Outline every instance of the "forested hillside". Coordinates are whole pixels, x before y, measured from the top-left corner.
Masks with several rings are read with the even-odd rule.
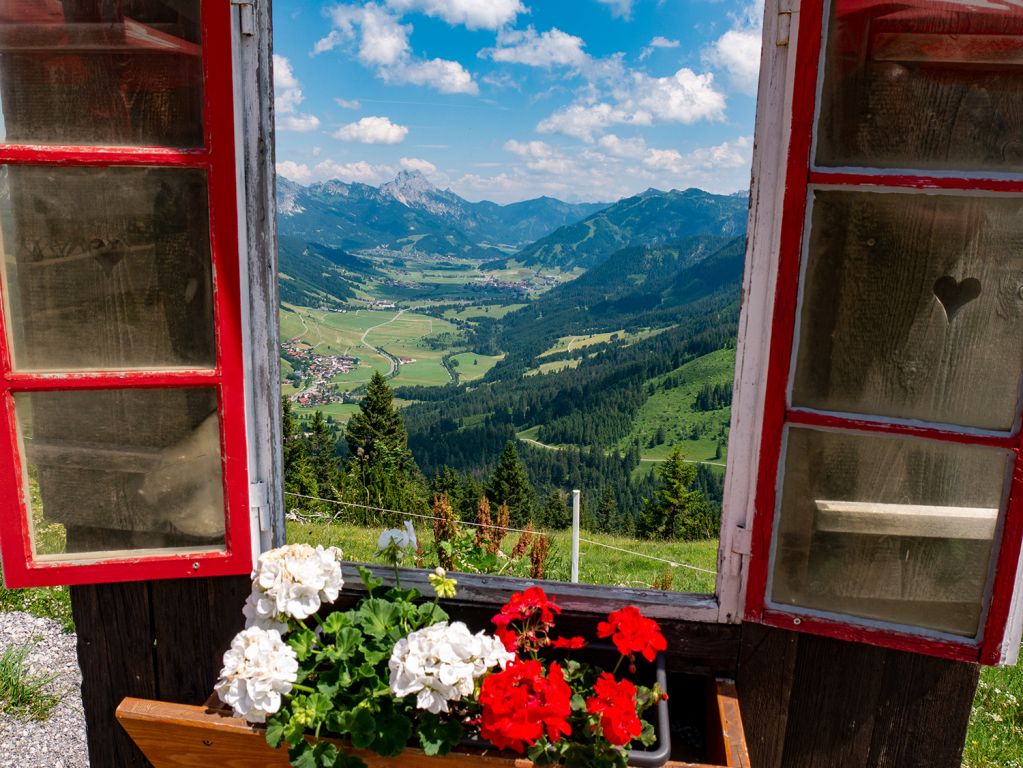
[[[745,233],[748,202],[747,195],[715,195],[696,189],[664,191],[652,190],[620,201],[576,223],[564,226],[520,251],[514,258],[525,264],[561,268],[593,268],[611,254],[624,248],[640,245],[657,245],[697,235],[731,238]]]

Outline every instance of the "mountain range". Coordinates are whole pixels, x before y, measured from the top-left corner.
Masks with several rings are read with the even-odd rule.
[[[383,248],[429,256],[458,257],[482,260],[497,259],[568,224],[574,223],[606,207],[606,203],[567,203],[547,196],[507,205],[484,201],[473,203],[448,190],[440,190],[418,171],[401,171],[395,179],[378,187],[334,180],[303,186],[283,178],[278,179],[278,229],[281,234],[348,250]]]
[[[516,253],[515,260],[530,265],[563,268],[592,268],[616,251],[635,246],[655,246],[697,235],[728,238],[744,234],[748,210],[748,194],[718,195],[692,188],[683,191],[673,190],[667,192],[651,189],[639,195],[621,200],[577,222],[561,227]]]

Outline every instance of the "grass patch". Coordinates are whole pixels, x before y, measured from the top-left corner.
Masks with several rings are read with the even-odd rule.
[[[983,669],[972,711],[963,757],[963,768],[1023,768],[1023,664],[1011,667]]]
[[[540,364],[538,367],[526,371],[522,376],[527,376],[542,375],[550,373],[556,373],[564,370],[577,368],[582,362],[582,358],[574,358],[570,359],[554,361]]]
[[[581,583],[641,588],[650,587],[664,574],[666,564],[641,556],[650,555],[712,571],[707,573],[682,567],[673,568],[672,590],[713,594],[714,588],[718,541],[714,540],[691,542],[649,541],[586,532],[581,537],[595,543],[581,543],[580,578]],[[287,522],[287,541],[341,547],[346,561],[374,563],[379,561],[376,552],[376,541],[381,529],[398,524],[399,518],[370,527],[340,522],[303,524],[292,521]],[[571,536],[568,530],[552,532],[547,578],[556,581],[568,581],[570,577]],[[417,535],[429,552],[433,532],[427,525],[416,525]],[[510,552],[518,536],[510,533],[501,546],[504,552]],[[437,565],[427,554],[425,566],[431,568]],[[599,545],[606,545],[639,553],[631,554]],[[527,572],[509,571],[506,575],[525,576]]]
[[[709,411],[699,411],[694,408],[698,393],[705,384],[727,384],[732,382],[734,375],[735,349],[721,349],[689,362],[670,372],[651,380],[655,390],[639,410],[629,435],[620,442],[619,448],[624,451],[635,440],[639,441],[643,459],[662,460],[667,458],[675,447],[681,447],[687,458],[699,461],[725,463],[727,452],[722,450],[722,456],[716,456],[718,435],[723,427],[727,431],[730,421],[731,409],[727,407]],[[662,426],[665,432],[665,442],[658,445],[652,445],[657,432]]]
[[[470,352],[464,352],[452,356],[451,361],[458,363],[454,367],[460,383],[475,381],[485,376],[497,363],[503,359],[505,355],[492,356],[482,355]]]
[[[476,306],[471,306],[458,310],[449,309],[444,312],[444,317],[469,321],[479,318],[488,318],[501,319],[510,313],[527,306],[525,303],[512,303],[510,304],[500,304]]]
[[[38,641],[29,644],[8,646],[0,657],[0,713],[24,720],[30,719],[45,720],[59,701],[59,697],[44,690],[57,676],[33,673],[26,659]]]

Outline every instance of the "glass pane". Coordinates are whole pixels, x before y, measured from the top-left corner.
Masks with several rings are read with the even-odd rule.
[[[793,405],[836,411],[879,415],[1001,430],[1011,429],[1018,412],[1020,372],[1023,365],[1023,199],[817,190],[814,195],[792,396]]]
[[[0,170],[0,209],[8,332],[16,369],[24,371],[138,368],[213,367],[215,363],[212,275],[205,171],[192,169],[122,168],[71,168],[7,166]]]
[[[1023,171],[1023,8],[1014,0],[983,2],[936,3],[925,0],[906,0],[896,3],[832,0],[818,128],[816,161],[818,165],[937,170],[986,170],[1002,172]]]
[[[196,389],[76,391],[18,393],[14,395],[29,502],[34,552],[40,560],[82,560],[94,553],[124,552],[129,557],[143,550],[223,551],[225,524],[220,439],[215,389]]]
[[[106,2],[33,2],[25,0],[0,0],[0,140],[12,143],[190,147],[203,146],[202,97],[202,65],[200,45],[200,0],[110,0]]]
[[[976,635],[984,601],[995,532],[1011,465],[1010,451],[921,440],[789,428],[785,453],[782,498],[777,527],[770,598],[775,604],[793,605],[971,636]]]

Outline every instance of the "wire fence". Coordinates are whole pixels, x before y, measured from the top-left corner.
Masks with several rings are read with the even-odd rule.
[[[434,515],[407,512],[353,502],[336,500],[289,492],[284,492],[286,496],[392,515],[429,521],[444,521],[444,519]],[[597,541],[580,536],[579,541],[588,545],[603,548],[662,563],[670,567],[686,569],[714,576],[717,571],[634,550]],[[343,511],[333,515],[316,512],[299,512],[291,511],[287,513],[288,519],[300,523],[306,523],[315,521],[336,522],[343,520],[344,515]],[[526,529],[493,524],[487,525],[469,521],[460,521],[460,525],[482,528],[492,528],[514,533],[536,533]]]

